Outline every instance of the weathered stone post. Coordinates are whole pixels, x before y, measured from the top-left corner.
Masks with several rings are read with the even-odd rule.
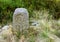
[[[29,15],[27,9],[23,8],[19,8],[15,9],[13,16],[13,31],[17,33],[18,32],[20,32],[23,33],[21,32],[29,28]]]

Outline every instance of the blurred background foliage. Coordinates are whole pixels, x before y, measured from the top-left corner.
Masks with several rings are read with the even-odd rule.
[[[59,19],[60,17],[60,0],[0,0],[0,23],[3,24],[4,22],[4,24],[12,21],[13,15],[14,10],[17,8],[21,8],[22,7],[28,9],[29,13],[29,17],[33,17],[34,14],[33,13],[34,10],[44,10],[45,9],[49,11],[49,16],[52,15],[53,16],[52,19]]]

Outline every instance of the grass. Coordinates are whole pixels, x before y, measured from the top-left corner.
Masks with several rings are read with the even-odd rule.
[[[60,36],[60,31],[59,33],[60,29],[60,20],[54,20],[53,21],[52,16],[47,15],[49,14],[49,11],[43,10],[41,11],[34,11],[34,14],[35,18],[30,18],[30,28],[29,29],[22,31],[24,32],[19,32],[19,31],[14,34],[13,36],[16,35],[16,37],[20,40],[22,40],[22,42],[24,41],[27,42],[39,42],[37,41],[41,42],[39,41],[44,42],[55,42],[56,39],[56,42],[57,42],[57,39],[56,38],[58,38],[60,39],[59,36],[60,38],[59,34]],[[32,26],[32,23],[35,21],[39,24],[35,24],[38,26]],[[56,37],[55,39],[54,37],[56,36]],[[31,22],[32,20],[33,22]],[[9,31],[8,30],[8,32],[9,32]],[[7,32],[6,31],[6,33],[7,33]],[[51,36],[51,34],[52,34],[52,35]],[[12,41],[13,41],[13,40],[12,39]],[[60,41],[60,40],[59,40],[59,41]]]

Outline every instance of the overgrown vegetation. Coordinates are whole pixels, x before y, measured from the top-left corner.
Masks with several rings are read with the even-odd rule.
[[[0,23],[3,24],[4,23],[5,24],[11,21],[12,21],[12,19],[13,13],[16,8],[20,8],[23,7],[28,9],[30,15],[28,16],[33,17],[34,17],[35,14],[32,12],[35,10],[42,10],[47,9],[49,12],[49,16],[52,15],[53,17],[51,18],[55,19],[59,19],[60,17],[60,1],[58,0],[0,0]],[[8,22],[8,20],[9,20],[9,21]]]
[[[12,19],[13,19],[13,13],[14,13],[14,11],[16,8],[22,8],[23,7],[23,8],[26,8],[29,11],[30,27],[28,30],[21,32],[18,31],[18,32],[15,32],[15,34],[17,36],[18,39],[21,39],[22,35],[25,40],[27,40],[27,42],[29,41],[29,42],[35,42],[35,41],[38,42],[41,41],[41,42],[55,42],[55,41],[59,41],[57,38],[59,38],[60,39],[60,0],[0,0],[0,23],[1,25],[4,25],[9,23],[12,22]],[[10,33],[8,33],[4,31],[4,32],[0,33],[3,34],[2,36],[6,39],[7,38],[7,35],[8,35],[8,38],[10,36]],[[10,31],[8,30],[8,32],[10,32],[11,31],[13,33],[14,36],[14,32],[10,30]],[[33,25],[32,24],[35,22],[36,23],[35,26]],[[4,33],[6,33],[4,34]],[[53,34],[51,35],[51,34]],[[37,23],[36,22],[37,22]],[[9,34],[9,35],[8,34]],[[56,36],[56,37],[55,36]],[[27,39],[28,39],[28,40]],[[13,40],[12,41],[13,41]]]

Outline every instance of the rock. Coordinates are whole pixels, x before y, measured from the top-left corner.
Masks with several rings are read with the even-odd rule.
[[[2,26],[2,30],[8,30],[9,28],[8,24],[7,26],[6,24],[3,28]]]
[[[11,32],[12,25],[6,25],[1,29],[0,36],[0,42],[11,42],[12,34],[12,30]]]
[[[38,26],[40,24],[38,22],[34,22],[33,21],[32,26]]]
[[[13,30],[16,31],[21,31],[22,32],[24,30],[29,28],[29,15],[27,9],[23,8],[18,8],[16,9],[15,10],[15,11],[13,15]]]

